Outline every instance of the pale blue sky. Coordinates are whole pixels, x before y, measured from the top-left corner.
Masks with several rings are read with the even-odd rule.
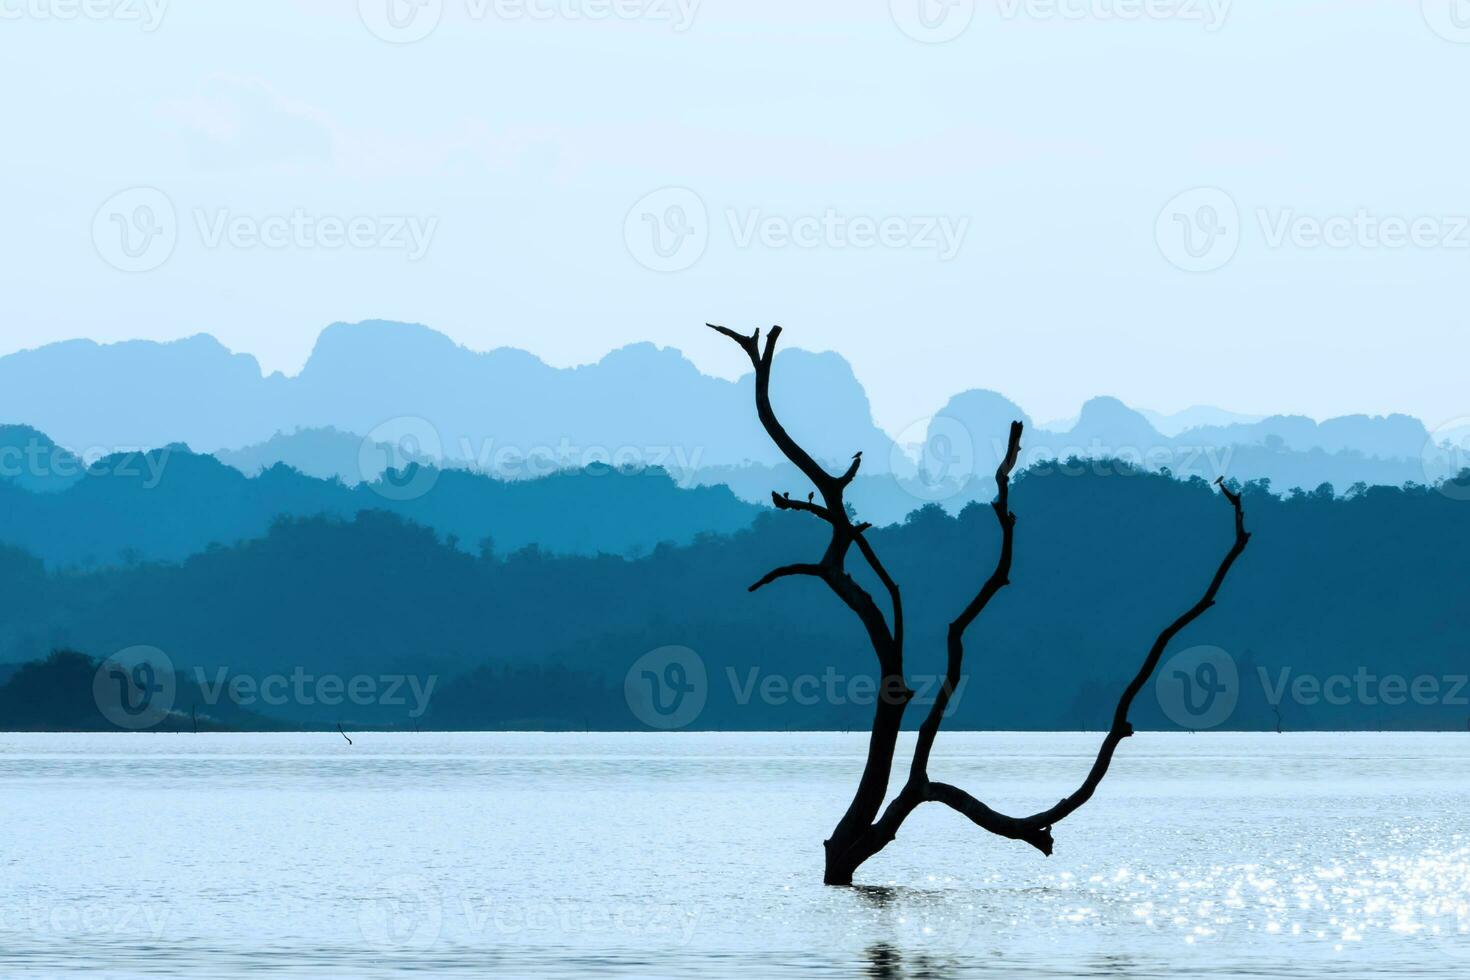
[[[1250,412],[1413,412],[1432,426],[1470,413],[1465,377],[1470,283],[1470,134],[1463,106],[1470,79],[1470,4],[1460,0],[1059,0],[995,0],[931,5],[926,23],[905,0],[615,0],[433,0],[404,30],[438,27],[414,43],[389,43],[384,0],[209,2],[148,0],[90,0],[115,17],[74,17],[54,0],[0,0],[4,230],[0,237],[1,353],[70,337],[168,339],[206,331],[276,370],[296,371],[327,322],[378,317],[425,322],[475,349],[519,345],[558,365],[582,363],[636,339],[680,347],[709,373],[736,375],[741,358],[698,324],[785,325],[792,345],[841,351],[869,390],[880,425],[897,432],[967,387],[997,388],[1040,419],[1065,416],[1099,392],[1166,412],[1203,402]],[[173,214],[171,249],[127,258],[117,236],[159,198],[114,194],[154,187]],[[352,218],[362,246],[336,244]],[[646,16],[572,17],[609,8]],[[666,256],[648,237],[662,221]]]

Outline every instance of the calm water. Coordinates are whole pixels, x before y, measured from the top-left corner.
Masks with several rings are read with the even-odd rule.
[[[726,976],[743,966],[760,975],[911,977],[1401,976],[1458,978],[1470,975],[1470,735],[1141,735],[1127,742],[1097,799],[1058,828],[1056,857],[987,835],[937,805],[920,809],[890,848],[859,872],[870,888],[823,888],[820,843],[844,806],[860,765],[863,737],[831,734],[359,734],[351,747],[335,735],[0,735],[0,975],[233,976],[261,970],[299,976],[484,975]],[[1097,735],[942,734],[933,771],[1001,808],[1032,810],[1072,790],[1092,757]]]

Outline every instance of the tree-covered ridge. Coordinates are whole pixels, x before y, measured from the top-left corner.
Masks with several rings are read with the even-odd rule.
[[[385,510],[430,528],[465,550],[517,550],[531,543],[553,553],[643,553],[661,541],[688,542],[700,531],[728,532],[746,526],[760,508],[737,499],[726,487],[681,487],[660,468],[598,465],[555,472],[536,480],[502,480],[461,469],[440,470],[413,465],[352,487],[336,479],[317,479],[280,464],[250,477],[214,458],[179,447],[109,455],[85,465],[33,430],[0,426],[0,451],[9,446],[0,471],[0,543],[21,548],[53,565],[91,567],[151,560],[182,560],[211,546],[262,537],[277,517],[326,515],[346,519],[367,510]]]
[[[677,644],[695,651],[708,670],[708,700],[694,728],[866,728],[872,708],[851,695],[855,678],[872,677],[871,654],[847,611],[804,581],[746,596],[756,577],[822,547],[821,530],[804,514],[762,513],[748,529],[659,546],[639,558],[609,555],[555,556],[535,548],[474,554],[400,515],[368,510],[351,517],[280,518],[261,537],[183,559],[93,570],[56,570],[15,547],[0,548],[0,658],[15,664],[69,647],[99,658],[141,643],[158,647],[185,671],[401,673],[440,679],[422,724],[455,727],[641,728],[622,690],[630,665],[649,650]],[[1463,730],[1470,712],[1452,679],[1470,672],[1470,611],[1459,597],[1470,574],[1470,500],[1423,486],[1275,495],[1254,483],[1242,488],[1254,539],[1220,605],[1174,646],[1214,645],[1228,652],[1240,669],[1240,703],[1226,727],[1275,728],[1272,692],[1286,728],[1431,727]],[[1104,728],[1111,693],[1126,681],[1164,616],[1187,605],[1229,541],[1216,497],[1206,483],[1127,471],[1043,466],[1018,474],[1012,492],[1017,542],[1012,588],[996,598],[971,637],[966,682],[945,728]],[[905,590],[912,684],[943,670],[944,624],[992,566],[999,536],[990,509],[976,505],[953,517],[933,505],[867,534]],[[1387,676],[1437,679],[1434,702],[1392,704],[1378,693]],[[1294,690],[1301,677],[1323,681],[1353,678],[1346,705]],[[785,684],[816,677],[816,703],[762,693],[760,685],[774,675]],[[1134,710],[1139,728],[1173,727],[1152,697],[1143,696]],[[289,704],[276,715],[327,724],[333,721]],[[1380,679],[1365,699],[1357,676]],[[537,678],[559,670],[556,684]]]

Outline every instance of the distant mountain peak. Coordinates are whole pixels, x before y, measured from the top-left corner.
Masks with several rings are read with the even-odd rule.
[[[959,413],[978,410],[992,413],[1013,415],[1013,420],[1029,421],[1029,417],[1013,400],[994,390],[977,388],[964,391],[952,396],[938,415],[955,415]]]
[[[327,364],[335,364],[347,358],[366,357],[441,357],[469,351],[446,335],[421,324],[376,320],[368,320],[355,323],[339,322],[331,324],[320,333],[302,373]]]
[[[1146,420],[1143,414],[1131,408],[1114,396],[1100,395],[1088,399],[1083,405],[1079,414],[1080,419],[1118,417],[1128,417]]]
[[[657,345],[651,342],[644,341],[621,346],[610,351],[596,362],[595,367],[619,369],[631,367],[636,369],[651,368],[669,369],[682,372],[699,373],[694,364],[677,348]]]
[[[1075,430],[1091,429],[1104,426],[1126,426],[1130,429],[1154,431],[1152,424],[1141,412],[1131,408],[1114,396],[1096,396],[1087,400],[1081,407]]]

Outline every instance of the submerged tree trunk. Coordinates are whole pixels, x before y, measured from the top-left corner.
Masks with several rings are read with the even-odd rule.
[[[751,593],[783,578],[800,575],[818,578],[860,619],[877,658],[881,681],[864,768],[851,803],[825,843],[825,883],[849,886],[858,867],[892,841],[909,814],[926,801],[947,805],[989,832],[1030,844],[1047,856],[1053,852],[1052,827],[1086,803],[1105,777],[1119,743],[1134,733],[1127,716],[1133,701],[1154,672],[1170,640],[1213,605],[1216,594],[1248,541],[1240,497],[1217,480],[1235,515],[1235,540],[1201,598],[1159,634],[1136,675],[1123,693],[1093,765],[1078,789],[1045,811],[1019,818],[999,813],[960,788],[929,779],[927,765],[946,710],[963,674],[963,635],[999,590],[1009,583],[1016,517],[1009,509],[1009,481],[1020,452],[1022,423],[1011,424],[1006,454],[996,472],[997,495],[993,507],[1003,533],[995,568],[971,601],[948,627],[946,677],[921,727],[906,781],[886,808],[890,775],[905,711],[913,695],[903,676],[903,612],[900,590],[865,537],[869,524],[852,522],[843,496],[860,468],[861,452],[842,475],[829,474],[781,426],[770,403],[769,386],[773,356],[781,327],[772,327],[762,348],[759,329],[749,337],[713,323],[711,328],[739,343],[754,367],[756,412],[765,430],[784,455],[812,482],[816,492],[805,501],[772,492],[776,508],[806,512],[828,523],[833,534],[820,561],[778,567],[750,586]],[[888,593],[891,613],[886,617],[874,599],[846,570],[846,559],[854,546]]]

